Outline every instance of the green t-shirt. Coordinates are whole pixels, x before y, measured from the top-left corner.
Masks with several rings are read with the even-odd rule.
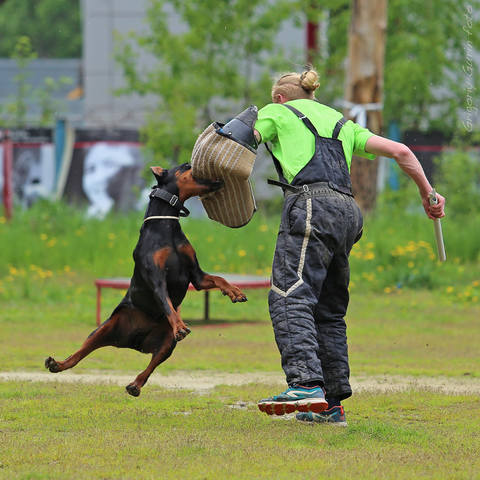
[[[271,142],[272,152],[279,161],[282,167],[283,173],[289,183],[310,160],[314,154],[315,146],[314,137],[299,118],[284,105],[271,103],[259,110],[255,128],[260,133],[262,142]],[[286,102],[306,115],[314,125],[319,135],[323,137],[331,138],[335,125],[342,117],[341,113],[329,107],[315,101],[307,99],[300,99]],[[342,128],[338,138],[341,140],[349,171],[353,154],[374,160],[375,155],[365,152],[366,141],[374,134],[367,129],[349,120]]]

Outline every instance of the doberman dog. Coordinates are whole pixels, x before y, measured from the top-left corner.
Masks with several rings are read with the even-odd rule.
[[[107,320],[89,335],[80,349],[63,361],[57,361],[50,357],[45,360],[45,368],[55,373],[71,368],[94,350],[106,346],[134,349],[144,353],[152,353],[150,364],[125,388],[130,395],[137,396],[155,368],[170,356],[178,342],[191,332],[179,316],[179,307],[185,296],[190,283],[198,290],[218,288],[234,302],[245,302],[247,298],[238,287],[231,285],[222,277],[206,274],[200,267],[194,250],[181,229],[179,217],[189,215],[182,203],[190,197],[214,192],[223,186],[221,181],[194,178],[189,163],[168,170],[157,167],[150,167],[158,183],[152,190],[137,244],[133,254],[135,264],[130,286],[125,296]]]

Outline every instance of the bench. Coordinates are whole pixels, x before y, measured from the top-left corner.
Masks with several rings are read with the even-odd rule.
[[[270,278],[266,277],[250,275],[230,274],[218,274],[230,283],[231,283],[242,289],[265,289],[270,288]],[[103,288],[108,288],[126,290],[130,287],[130,278],[122,277],[117,278],[100,278],[95,280],[95,285],[97,289],[96,316],[96,324],[100,326],[101,320],[101,297]],[[204,316],[203,320],[207,323],[210,319],[209,290],[204,290]],[[188,290],[195,290],[194,286],[190,283]]]

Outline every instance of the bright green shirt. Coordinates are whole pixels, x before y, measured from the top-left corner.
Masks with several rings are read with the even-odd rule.
[[[262,142],[270,142],[273,153],[280,163],[286,180],[290,183],[296,175],[312,158],[315,148],[314,136],[297,116],[283,105],[271,103],[259,110],[255,128],[260,133]],[[314,125],[319,135],[331,139],[335,125],[342,117],[341,113],[329,107],[315,101],[306,99],[300,99],[286,102],[306,115]],[[349,120],[342,128],[338,137],[342,144],[349,171],[353,154],[374,160],[375,155],[365,152],[365,143],[374,133]]]

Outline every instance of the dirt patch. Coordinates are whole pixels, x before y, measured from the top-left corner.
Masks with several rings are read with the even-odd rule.
[[[393,376],[368,376],[351,378],[352,389],[356,392],[396,392],[408,390],[426,390],[449,394],[480,394],[480,379],[476,378],[454,377],[414,377],[391,375]],[[205,392],[219,385],[229,385],[238,386],[250,383],[269,384],[277,386],[281,389],[286,384],[282,373],[262,372],[244,373],[188,372],[182,371],[167,375],[153,374],[147,383],[170,389],[186,389],[201,392]],[[80,373],[67,372],[56,374],[45,372],[0,372],[0,381],[58,382],[66,383],[107,384],[123,386],[128,384],[135,378],[136,374]]]

